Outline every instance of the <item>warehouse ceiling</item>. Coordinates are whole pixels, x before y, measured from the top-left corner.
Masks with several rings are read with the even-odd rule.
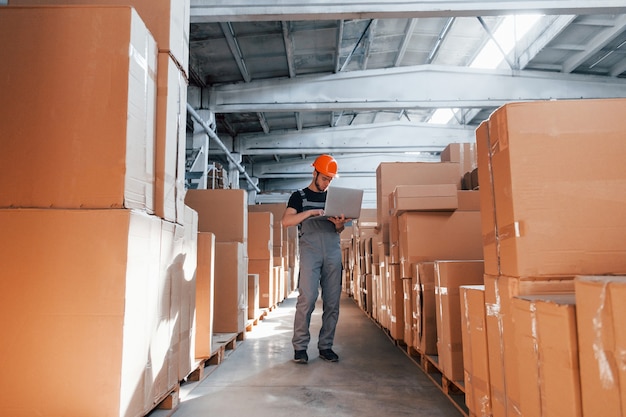
[[[626,97],[626,2],[621,1],[440,1],[358,1],[304,0],[297,2],[270,0],[260,4],[254,0],[191,0],[189,102],[245,171],[241,178],[241,188],[258,188],[260,195],[279,195],[309,183],[313,158],[324,151],[338,158],[342,182],[371,190],[376,168],[381,161],[439,161],[439,153],[448,143],[474,141],[474,128],[496,108],[510,101]],[[529,31],[508,50],[498,31],[514,13],[519,19],[507,30],[519,38],[523,29]],[[502,63],[489,69],[478,64],[479,56],[491,40],[492,54]],[[211,143],[209,158],[228,166],[227,152]],[[440,121],[441,109],[454,109],[453,117]],[[534,24],[524,28],[523,16],[535,14]],[[201,127],[189,118],[188,127],[197,133]]]

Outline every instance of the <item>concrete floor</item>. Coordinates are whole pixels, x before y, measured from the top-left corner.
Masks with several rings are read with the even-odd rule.
[[[309,363],[305,365],[294,363],[291,341],[296,294],[293,294],[255,326],[226,358],[202,382],[182,385],[180,394],[181,402],[173,417],[221,416],[292,417],[341,417],[345,416],[372,417],[388,416],[457,417],[462,415],[413,361],[407,357],[347,295],[343,296],[334,349],[341,359],[336,363],[326,362],[318,357],[316,346],[321,318],[321,303],[319,299],[311,324],[312,340],[308,349]]]

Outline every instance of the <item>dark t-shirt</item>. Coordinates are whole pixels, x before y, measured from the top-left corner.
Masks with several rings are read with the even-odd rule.
[[[323,208],[326,200],[327,192],[316,192],[312,190],[307,187],[303,189],[307,200],[313,203],[323,203],[317,207],[307,207],[307,209]],[[297,192],[292,193],[289,199],[287,206],[295,209],[299,213],[304,211],[303,200],[300,191],[295,191]]]

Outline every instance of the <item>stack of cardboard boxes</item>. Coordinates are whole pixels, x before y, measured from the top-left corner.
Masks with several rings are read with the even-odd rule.
[[[260,308],[275,308],[295,287],[294,283],[296,270],[298,266],[298,256],[297,227],[286,228],[281,225],[282,217],[287,205],[283,203],[248,205],[248,212],[271,214],[269,226],[272,233],[272,240],[270,250],[264,257],[250,260],[250,272],[258,273],[260,277]],[[297,233],[289,233],[290,228]]]
[[[273,213],[269,211],[263,212],[248,211],[248,229],[249,243],[248,247],[249,267],[248,265],[249,272],[252,276],[251,281],[254,281],[256,276],[256,285],[254,282],[250,283],[248,288],[257,293],[257,300],[253,297],[251,301],[257,310],[248,315],[248,319],[255,319],[259,318],[260,308],[267,308],[271,306],[270,296],[273,292],[273,280],[269,280],[270,272],[273,268],[273,229],[274,224]],[[260,302],[261,297],[261,295],[264,301]]]
[[[347,293],[353,297],[361,308],[368,312],[372,312],[373,298],[371,295],[376,273],[374,266],[377,262],[378,253],[373,251],[373,247],[377,245],[376,217],[377,213],[375,209],[361,209],[360,217],[349,223],[350,227],[347,231],[342,232],[342,239],[344,242],[344,247],[350,247],[349,252],[354,253],[354,261],[349,262],[351,274],[347,276],[347,280],[344,283]],[[345,238],[350,235],[350,239]]]
[[[3,405],[0,414],[20,416],[46,414],[87,415],[143,415],[168,394],[191,367],[193,356],[197,213],[182,204],[184,191],[177,150],[184,147],[184,120],[179,101],[186,102],[186,76],[182,66],[169,64],[183,55],[188,39],[183,24],[175,31],[172,21],[188,21],[188,6],[172,2],[145,2],[143,10],[122,6],[98,6],[18,7],[22,4],[53,4],[61,2],[11,2],[9,7],[0,8],[0,26],[2,78],[0,156],[0,223],[3,229],[0,257],[7,279],[2,280],[4,328],[11,340],[0,348],[4,363],[1,390],[12,400]],[[84,379],[84,371],[103,359],[107,363]]]
[[[463,381],[463,356],[461,338],[460,286],[466,284],[483,284],[482,244],[480,222],[480,204],[478,191],[461,190],[464,173],[477,169],[475,144],[450,144],[442,154],[442,161],[438,163],[381,163],[377,170],[377,203],[376,218],[369,223],[363,218],[359,219],[351,231],[354,248],[351,252],[355,259],[344,263],[355,266],[352,275],[353,283],[347,289],[361,307],[388,331],[392,338],[425,355],[430,355],[439,362],[444,373],[450,380]],[[360,229],[362,221],[374,226],[364,234]]]
[[[614,327],[615,313],[613,299],[626,284],[625,278],[602,276],[623,274],[626,270],[626,206],[625,202],[626,176],[621,159],[626,151],[624,136],[626,125],[621,115],[626,111],[626,100],[587,100],[573,101],[509,104],[497,110],[477,131],[478,160],[485,267],[484,303],[473,289],[467,289],[465,295],[470,357],[488,357],[488,364],[475,361],[465,371],[470,412],[479,416],[590,415],[620,415],[624,405],[624,385],[620,378],[620,352],[624,349],[622,329]],[[482,319],[486,322],[488,346],[483,341]]]
[[[393,163],[381,164],[377,171],[377,192],[380,196],[379,226],[384,237],[387,228],[389,237],[389,256],[386,263],[389,278],[387,288],[387,312],[389,316],[390,332],[393,337],[420,351],[430,345],[428,351],[432,355],[432,341],[437,339],[434,326],[428,326],[427,322],[436,320],[436,303],[435,292],[439,287],[434,273],[435,261],[452,260],[482,260],[482,249],[480,243],[480,219],[477,192],[461,191],[462,170],[471,169],[475,154],[470,144],[450,144],[442,154],[443,158],[441,163]],[[421,300],[432,306],[432,310],[424,310]],[[429,328],[434,334],[424,333]],[[432,274],[427,273],[430,266]]]
[[[248,224],[247,191],[238,189],[211,189],[201,190],[187,190],[185,203],[198,212],[198,231],[215,234],[215,258],[213,282],[214,287],[213,298],[213,312],[212,323],[214,333],[244,333],[248,317],[248,299],[247,295],[248,277]],[[199,252],[198,257],[207,255]]]

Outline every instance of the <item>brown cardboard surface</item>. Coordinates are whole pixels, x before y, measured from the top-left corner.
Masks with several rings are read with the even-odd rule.
[[[245,254],[245,244],[238,242],[222,242],[216,241],[215,250],[214,293],[214,316],[213,327],[214,333],[239,333],[244,332],[248,313],[247,308],[247,292],[248,260]]]
[[[480,200],[479,191],[465,190],[457,190],[458,206],[458,210],[465,211],[480,211]]]
[[[400,185],[396,186],[390,195],[390,213],[392,216],[400,214],[405,211],[452,211],[458,208],[457,186],[454,184],[438,184],[434,185]]]
[[[399,341],[403,340],[404,332],[404,304],[403,281],[400,275],[400,266],[396,264],[390,265],[391,279],[391,286],[389,289],[390,324],[389,330],[392,338]]]
[[[274,293],[273,268],[273,259],[261,259],[263,260],[248,259],[248,272],[260,275],[259,276],[259,308],[269,308],[274,307]]]
[[[185,203],[198,212],[199,220],[198,231],[207,232],[211,232],[215,234],[216,242],[236,242],[247,243],[248,229],[247,191],[239,189],[220,189],[198,190],[191,189],[186,192]]]
[[[213,333],[215,285],[214,283],[215,269],[215,234],[208,232],[198,232],[197,266],[196,285],[196,322],[195,353],[197,358],[210,358],[212,354],[211,350]]]
[[[400,262],[402,266],[402,277],[411,277],[410,264],[416,262],[440,260],[469,260],[482,259],[482,243],[480,231],[480,212],[474,211],[457,211],[453,212],[406,212],[399,216],[400,243],[399,248]]]
[[[377,220],[378,227],[383,233],[383,242],[389,242],[389,236],[386,226],[389,222],[390,212],[388,197],[395,187],[399,185],[419,185],[460,183],[460,177],[458,163],[447,162],[443,163],[399,162],[391,162],[389,163],[382,163],[377,167],[376,174]]]
[[[255,320],[260,317],[259,298],[259,274],[248,274],[248,297],[247,301],[248,305],[248,320]]]
[[[412,286],[412,278],[406,278],[402,279],[403,291],[404,331],[403,338],[404,343],[408,346],[414,346],[413,336],[415,332],[413,325],[413,317]]]
[[[522,415],[555,416],[582,416],[580,389],[580,379],[578,355],[578,342],[576,330],[575,295],[571,294],[524,296],[512,299],[512,313],[515,324],[515,338],[519,362],[525,365],[519,367],[520,389],[520,410]]]
[[[13,416],[58,415],[120,416],[145,414],[151,408],[152,380],[169,372],[169,357],[156,355],[167,351],[167,346],[157,346],[153,343],[161,339],[153,332],[159,323],[170,330],[169,298],[159,298],[160,291],[166,291],[165,275],[159,273],[161,233],[161,219],[132,210],[78,210],[0,209],[0,226],[3,232],[0,259],[6,279],[0,281],[4,301],[0,305],[1,316],[13,318],[4,322],[4,329],[11,341],[0,345],[4,376],[0,380],[0,387],[7,400],[0,405],[0,414]],[[107,364],[85,379],[85,370],[93,366],[94,358],[106,358]],[[150,347],[159,349],[149,353]]]
[[[436,310],[435,287],[435,277],[434,262],[421,262],[414,264],[414,268],[416,279],[416,290],[417,292],[415,301],[417,318],[416,323],[416,344],[418,351],[428,355],[437,355],[437,327]]]
[[[474,143],[451,143],[441,152],[440,159],[443,162],[455,162],[459,164],[459,182],[466,172],[470,172],[477,167],[476,144]]]
[[[461,311],[464,375],[465,401],[471,415],[478,417],[491,417],[491,402],[489,372],[489,354],[487,342],[486,312],[485,305],[485,289],[483,284],[474,286],[460,286],[461,300]]]
[[[160,52],[158,56],[157,79],[155,170],[155,214],[169,221],[181,223],[183,218],[185,189],[185,170],[186,122],[187,84],[183,74],[168,53]]]
[[[574,283],[573,276],[554,277],[550,279],[535,277],[524,279],[502,276],[493,276],[486,274],[484,278],[485,284],[485,298],[487,321],[488,347],[489,348],[492,407],[494,417],[503,416],[520,416],[519,381],[518,375],[519,361],[517,355],[517,346],[515,342],[515,327],[512,317],[511,304],[513,297],[528,295],[558,294],[572,291]]]
[[[154,159],[157,47],[153,38],[135,11],[128,7],[0,7],[0,36],[3,57],[0,61],[0,73],[5,74],[0,81],[0,123],[2,130],[0,137],[0,207],[79,208],[132,208],[154,212]],[[36,45],[36,49],[25,50],[24,45]],[[115,27],[115,31],[102,29]]]
[[[189,0],[128,0],[124,1],[118,0],[9,0],[8,5],[75,5],[79,6],[86,5],[127,5],[135,8],[158,43],[159,51],[172,54],[179,66],[184,69],[185,74],[188,70],[189,51],[189,35],[190,7]]]
[[[452,381],[464,381],[463,354],[461,322],[461,301],[459,287],[463,285],[483,285],[484,266],[482,260],[475,261],[438,261],[434,262],[435,282],[436,321],[437,329],[437,346],[439,365],[443,374]]]
[[[493,193],[495,204],[501,274],[520,277],[566,274],[626,273],[626,195],[623,191],[626,187],[626,172],[623,168],[622,155],[626,154],[626,143],[623,139],[626,121],[621,115],[626,112],[626,99],[601,100],[571,100],[507,104],[492,114],[489,119],[489,135]],[[555,154],[560,162],[555,164]]]
[[[612,417],[623,416],[626,408],[626,372],[624,368],[624,351],[626,351],[626,330],[623,322],[626,312],[624,300],[626,299],[626,276],[577,276],[575,282],[577,326],[579,345],[580,371],[583,415]]]
[[[483,256],[485,263],[485,272],[490,275],[495,276],[500,275],[499,255],[499,247],[497,244],[496,218],[495,205],[493,194],[493,180],[492,182],[493,170],[491,164],[489,145],[490,141],[489,136],[489,126],[488,122],[482,122],[476,130],[478,174],[480,184],[479,193],[481,220],[481,225],[483,248]]]
[[[493,417],[507,417],[507,405],[505,375],[505,366],[504,362],[505,354],[505,347],[502,334],[504,327],[503,313],[501,311],[501,291],[498,285],[499,277],[488,274],[484,275],[487,336],[488,339],[490,392]],[[511,296],[519,295],[515,293]]]
[[[248,255],[249,259],[269,259],[273,257],[273,250],[274,246],[273,239],[273,216],[272,212],[248,212]]]

